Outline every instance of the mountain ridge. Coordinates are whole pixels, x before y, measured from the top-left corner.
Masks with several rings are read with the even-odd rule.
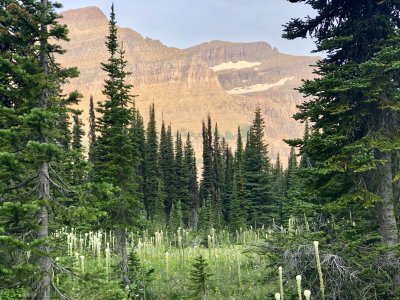
[[[135,103],[146,121],[150,103],[155,103],[157,121],[160,126],[162,118],[167,124],[171,123],[174,130],[192,133],[198,158],[201,150],[201,122],[210,114],[213,121],[218,123],[221,134],[226,135],[229,143],[234,147],[237,125],[242,126],[244,131],[249,127],[256,107],[260,104],[266,123],[266,136],[273,158],[280,152],[282,158],[288,157],[289,147],[281,140],[300,136],[303,131],[303,126],[290,118],[296,111],[296,105],[303,101],[303,97],[293,89],[301,84],[301,79],[314,77],[310,65],[315,63],[317,57],[286,55],[266,42],[239,43],[216,40],[203,43],[184,49],[166,46],[162,42],[143,36],[129,28],[119,28],[119,38],[123,43],[128,63],[127,68],[133,75],[126,80],[134,86],[132,93],[138,96]],[[83,112],[83,121],[87,124],[89,96],[93,94],[95,101],[103,101],[104,97],[101,92],[105,74],[100,67],[100,63],[107,60],[108,56],[104,43],[108,28],[107,16],[96,6],[63,11],[63,22],[69,27],[70,43],[62,43],[68,54],[59,58],[61,64],[68,67],[77,65],[81,73],[80,78],[72,80],[66,87],[67,92],[77,89],[84,97],[79,107]]]

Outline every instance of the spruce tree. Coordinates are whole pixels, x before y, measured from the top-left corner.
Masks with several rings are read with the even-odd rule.
[[[245,182],[243,172],[243,167],[244,153],[243,144],[240,127],[239,126],[237,137],[236,148],[234,160],[234,173],[232,193],[232,198],[230,202],[229,215],[229,226],[232,231],[235,232],[240,230],[240,228],[245,229],[247,224],[247,219],[248,205],[246,205],[246,199]]]
[[[264,137],[265,126],[260,107],[257,107],[254,119],[248,135],[248,140],[244,155],[244,160],[243,165],[246,196],[247,205],[249,205],[248,218],[249,223],[254,226],[271,223],[276,214],[277,207],[273,197],[272,188],[270,161],[267,148]]]
[[[287,192],[286,177],[284,173],[282,164],[281,162],[279,153],[278,153],[275,165],[272,171],[273,185],[273,189],[275,193],[275,197],[278,203],[279,224],[283,224],[286,217],[284,210],[284,207],[287,201]]]
[[[211,121],[210,115],[208,118],[208,127],[203,120],[202,126],[202,130],[203,150],[202,155],[203,159],[203,163],[202,178],[200,188],[200,192],[201,204],[203,205],[208,196],[214,192],[214,169],[213,153],[212,142]]]
[[[146,134],[145,156],[144,167],[145,165],[144,176],[144,202],[147,214],[147,217],[149,220],[153,220],[156,213],[156,207],[157,195],[159,179],[159,161],[158,142],[156,125],[155,114],[155,108],[153,103],[149,110],[149,121]]]
[[[58,16],[55,11],[60,5],[42,1],[3,1],[0,7],[0,27],[7,29],[0,31],[0,63],[1,67],[0,78],[0,236],[2,243],[0,254],[0,267],[1,287],[31,286],[30,299],[50,299],[51,273],[52,263],[49,246],[50,228],[53,224],[50,212],[53,204],[59,201],[60,173],[56,174],[54,166],[64,164],[66,126],[63,117],[67,115],[66,104],[77,99],[74,95],[64,100],[60,95],[62,85],[68,78],[77,76],[76,70],[63,68],[55,62],[54,56],[64,54],[63,49],[59,45],[53,44],[54,40],[67,40],[67,30],[65,26],[58,24]],[[25,257],[28,250],[32,252],[30,258]]]
[[[192,269],[190,273],[190,283],[189,290],[191,290],[190,299],[198,299],[200,300],[207,299],[207,295],[209,291],[209,282],[208,284],[209,279],[213,274],[208,272],[208,265],[205,259],[201,256],[196,257]]]
[[[329,202],[333,198],[347,201],[361,199],[366,203],[376,203],[377,219],[383,241],[390,245],[398,244],[399,238],[393,203],[393,185],[388,183],[393,181],[392,158],[396,153],[396,132],[392,128],[397,128],[395,102],[389,100],[388,95],[394,92],[391,75],[377,77],[374,71],[385,66],[378,66],[377,55],[386,51],[386,43],[396,33],[400,4],[396,2],[378,1],[373,0],[353,2],[343,0],[334,2],[315,1],[309,2],[316,11],[318,16],[306,20],[296,19],[287,24],[285,30],[285,38],[292,39],[303,37],[308,34],[316,38],[317,51],[325,51],[326,57],[318,62],[316,71],[319,79],[306,81],[300,89],[303,94],[314,97],[300,106],[300,112],[295,115],[295,119],[313,122],[313,131],[308,139],[308,146],[302,151],[315,162],[317,175],[315,183],[320,186],[325,185],[325,192],[334,192],[334,196],[327,193],[321,194],[319,198]],[[383,88],[391,87],[385,94],[378,92]],[[301,146],[301,141],[295,140],[290,144]],[[372,73],[363,72],[369,68]],[[353,178],[350,185],[348,178]]]
[[[183,148],[181,135],[178,131],[176,135],[175,150],[175,168],[174,172],[175,192],[174,203],[177,208],[177,202],[180,202],[180,206],[183,217],[183,221],[186,226],[188,224],[191,212],[191,207],[189,191],[188,187],[189,185],[189,178],[187,173],[185,169],[184,160]]]
[[[73,123],[72,134],[71,149],[70,154],[72,166],[71,173],[71,178],[70,183],[73,185],[78,185],[82,184],[86,176],[86,162],[84,158],[84,148],[82,143],[82,139],[84,135],[82,119],[81,121],[80,117],[81,111],[77,110],[73,110]]]
[[[189,226],[193,228],[197,228],[199,209],[200,211],[200,202],[198,186],[197,175],[197,169],[196,158],[194,150],[191,141],[190,135],[188,132],[187,136],[184,151],[184,163],[186,175],[188,179],[187,183],[188,183],[189,198],[190,204],[191,213],[189,221]]]
[[[96,121],[94,103],[93,97],[91,94],[90,98],[89,107],[89,128],[88,135],[89,141],[88,158],[89,162],[93,163],[95,159],[94,154],[96,146],[97,139],[96,134]]]
[[[328,237],[329,247],[336,247],[335,251],[342,252],[342,244],[347,244],[350,235],[353,247],[367,248],[363,257],[373,257],[378,247],[376,238],[365,244],[366,236],[374,236],[378,232],[383,243],[388,247],[398,245],[399,235],[394,202],[394,196],[399,186],[392,183],[398,170],[393,158],[398,156],[399,117],[398,108],[398,33],[400,5],[399,1],[378,1],[374,0],[358,1],[307,1],[316,12],[315,17],[309,17],[304,20],[295,19],[286,24],[285,37],[289,39],[302,38],[308,35],[316,39],[316,52],[324,52],[324,57],[317,63],[315,72],[319,78],[305,81],[300,90],[309,99],[299,106],[299,110],[294,119],[312,122],[312,131],[306,140],[291,140],[290,145],[299,147],[302,155],[306,155],[312,162],[310,167],[302,171],[304,181],[307,174],[307,185],[301,186],[315,196],[307,200],[318,207],[319,219],[334,215],[339,221],[349,215],[349,211],[356,212],[360,221],[364,225],[351,230],[344,225],[338,230],[332,230],[333,225],[324,224],[330,231]],[[355,253],[347,251],[344,255],[349,257],[370,274],[368,281],[374,276],[374,287],[386,285],[377,276],[383,267],[374,268],[369,259],[364,261]],[[395,289],[400,283],[399,268],[390,263],[391,267],[387,270],[393,286],[383,288],[384,292],[380,297],[387,299],[396,298]],[[392,250],[386,255],[379,251],[381,256],[391,261],[395,255]],[[342,297],[350,295],[354,291],[348,291]]]
[[[108,200],[103,206],[107,213],[107,218],[103,226],[117,231],[119,238],[119,248],[121,252],[121,263],[122,279],[124,286],[129,286],[131,282],[129,277],[127,247],[127,230],[140,225],[142,212],[138,181],[136,172],[140,159],[135,152],[136,147],[130,133],[130,128],[135,111],[134,106],[134,100],[130,93],[132,85],[126,83],[126,78],[130,73],[126,71],[126,62],[124,58],[124,51],[117,39],[117,28],[115,18],[114,7],[112,4],[109,25],[109,34],[106,41],[109,58],[107,62],[102,64],[103,70],[107,73],[103,93],[106,97],[105,102],[100,102],[98,110],[101,114],[98,125],[100,134],[97,140],[95,155],[96,159],[94,163],[94,182],[111,184],[119,190],[113,198]]]
[[[222,148],[223,150],[223,162],[224,166],[223,168],[224,172],[223,181],[221,192],[222,202],[222,211],[224,219],[224,223],[227,224],[229,220],[229,216],[230,214],[229,209],[230,209],[233,192],[235,172],[235,164],[233,154],[231,148],[227,144],[223,138]]]
[[[161,176],[164,184],[165,192],[165,201],[164,203],[166,211],[165,210],[167,220],[169,220],[172,206],[176,193],[175,180],[174,182],[175,167],[175,163],[171,125],[166,129],[164,122],[162,122],[161,130],[160,147],[160,164]]]

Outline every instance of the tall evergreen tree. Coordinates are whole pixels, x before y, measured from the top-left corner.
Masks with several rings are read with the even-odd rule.
[[[286,202],[286,197],[287,193],[286,188],[287,187],[286,182],[286,178],[284,173],[282,164],[281,162],[279,153],[278,153],[275,165],[272,172],[273,184],[273,189],[275,193],[275,198],[277,199],[278,205],[279,223],[282,225],[284,221],[284,206]]]
[[[166,129],[164,122],[163,122],[161,127],[160,150],[160,162],[161,176],[164,184],[165,194],[165,203],[164,203],[166,211],[165,210],[167,220],[169,220],[170,215],[174,197],[175,197],[175,186],[174,175],[175,171],[174,167],[175,163],[171,126]]]
[[[159,180],[159,161],[158,142],[156,125],[155,114],[155,108],[153,103],[149,110],[149,121],[146,134],[145,159],[144,166],[145,166],[144,175],[144,202],[147,214],[147,218],[151,220],[156,214],[156,209],[157,195]]]
[[[89,107],[89,129],[88,133],[89,143],[88,156],[88,160],[92,163],[93,163],[95,159],[94,154],[97,140],[96,133],[96,121],[94,103],[93,97],[91,94],[90,98]]]
[[[249,221],[251,225],[260,225],[270,223],[276,215],[276,204],[273,198],[272,187],[272,183],[270,171],[270,160],[264,137],[265,126],[260,107],[257,107],[252,125],[249,132],[247,146],[245,150],[243,166],[245,183],[246,199],[249,206]]]
[[[191,207],[189,191],[188,187],[189,185],[189,179],[187,171],[185,169],[183,148],[181,135],[178,131],[176,136],[175,151],[175,197],[174,201],[175,203],[175,207],[178,208],[177,203],[178,201],[182,214],[183,222],[186,226],[188,224],[191,212]]]
[[[7,29],[0,31],[0,153],[0,237],[2,243],[0,254],[0,287],[30,285],[31,289],[30,299],[50,299],[51,273],[52,264],[49,245],[50,234],[49,227],[53,225],[50,211],[59,194],[57,187],[61,186],[53,166],[63,163],[65,147],[65,127],[62,123],[63,116],[67,115],[66,105],[77,98],[72,95],[67,100],[60,97],[62,84],[69,78],[77,75],[76,70],[63,68],[55,62],[54,56],[65,53],[60,46],[53,43],[54,40],[67,40],[67,30],[65,26],[58,24],[58,16],[54,10],[61,6],[43,0],[39,1],[3,1],[0,6],[0,27]],[[27,259],[25,251],[31,251],[32,255]]]
[[[374,0],[352,2],[346,0],[329,3],[315,1],[309,2],[317,12],[317,17],[304,20],[297,19],[288,23],[285,30],[285,37],[292,39],[309,34],[317,38],[317,51],[325,51],[328,55],[318,63],[316,72],[320,79],[306,81],[300,90],[306,95],[316,96],[299,107],[300,111],[294,118],[313,122],[313,131],[303,152],[309,155],[317,166],[316,172],[320,173],[318,185],[330,187],[336,184],[336,199],[363,199],[367,203],[376,202],[377,217],[383,241],[390,245],[397,244],[399,239],[393,204],[393,185],[388,183],[393,180],[392,165],[392,155],[396,153],[395,141],[396,132],[386,127],[397,128],[396,117],[392,103],[386,99],[388,94],[376,94],[378,87],[388,87],[391,79],[390,75],[376,82],[363,71],[371,64],[375,56],[385,48],[385,44],[395,32],[399,22],[398,16],[400,3]],[[331,195],[320,195],[324,199],[330,199]],[[297,141],[293,141],[292,145],[302,145]],[[354,178],[350,185],[348,178]],[[394,91],[393,86],[388,92]],[[328,188],[324,191],[333,191]]]
[[[137,175],[136,171],[139,163],[139,158],[136,153],[134,144],[130,133],[130,129],[134,112],[134,100],[130,93],[132,85],[126,83],[126,78],[130,73],[126,71],[126,62],[124,58],[124,51],[117,39],[117,28],[115,18],[114,8],[112,4],[109,25],[109,34],[106,41],[109,58],[107,62],[102,64],[102,68],[107,74],[107,79],[105,80],[103,93],[106,97],[105,101],[100,103],[98,111],[102,114],[98,126],[101,134],[97,140],[95,155],[96,159],[94,165],[94,180],[99,183],[104,182],[111,184],[119,189],[113,198],[104,203],[104,207],[108,214],[104,227],[117,230],[119,238],[119,248],[121,252],[121,265],[122,277],[124,286],[129,286],[131,281],[128,275],[127,234],[127,228],[132,228],[139,225],[141,220],[141,203]]]
[[[214,168],[213,155],[212,140],[211,123],[211,119],[208,115],[208,125],[207,127],[204,121],[202,124],[202,128],[203,150],[202,155],[203,159],[203,163],[202,178],[201,182],[200,189],[201,204],[203,205],[209,194],[213,193],[214,187]]]
[[[136,172],[138,176],[140,189],[142,200],[143,203],[144,183],[144,177],[145,151],[146,141],[144,124],[143,119],[138,110],[136,109],[133,120],[131,128],[131,136],[133,143],[137,148],[136,150],[140,159]]]
[[[234,156],[235,163],[232,194],[232,198],[230,203],[229,214],[229,226],[232,231],[238,231],[245,228],[247,224],[247,219],[248,205],[246,205],[246,198],[245,185],[243,165],[244,159],[244,153],[243,144],[240,127],[238,127],[238,130],[236,146],[235,157]]]
[[[392,158],[399,154],[398,141],[399,132],[398,93],[398,36],[400,4],[398,1],[379,1],[375,0],[357,1],[324,1],[307,1],[316,11],[316,16],[304,20],[294,19],[285,26],[285,37],[289,39],[302,38],[309,34],[316,39],[317,51],[323,51],[325,55],[316,66],[317,79],[305,81],[300,91],[310,99],[299,106],[300,112],[295,115],[295,119],[312,122],[312,131],[305,144],[303,139],[291,141],[291,145],[300,147],[303,155],[307,155],[312,162],[312,167],[305,171],[309,178],[308,185],[302,186],[315,195],[313,204],[319,205],[322,219],[328,215],[334,215],[340,218],[348,214],[348,210],[356,211],[365,225],[352,232],[351,236],[363,235],[362,239],[353,239],[351,244],[368,248],[368,255],[373,255],[372,241],[365,243],[366,236],[373,236],[377,226],[382,242],[389,246],[398,245],[399,235],[394,203],[397,186],[393,183],[394,176],[398,171]],[[329,237],[331,248],[337,243],[346,243],[344,233],[349,231],[344,225],[341,231],[331,231]],[[371,274],[377,274],[377,269],[370,265],[370,261],[360,261],[356,254],[346,253]],[[400,285],[399,268],[392,265],[389,272],[394,288]],[[386,288],[383,298],[388,299],[396,298],[394,289]],[[390,250],[387,260],[393,259],[394,253]]]
[[[234,182],[235,172],[235,164],[233,154],[231,148],[227,144],[223,138],[222,148],[223,150],[223,165],[224,163],[223,172],[224,170],[223,182],[221,190],[222,204],[222,211],[224,219],[224,223],[227,224],[229,220],[231,201],[233,193]]]
[[[187,175],[188,179],[188,186],[187,186],[189,193],[189,198],[191,211],[191,215],[189,221],[189,226],[195,228],[197,227],[199,210],[200,210],[200,202],[198,186],[196,157],[191,141],[190,135],[188,132],[187,136],[184,151],[184,159],[185,171]]]

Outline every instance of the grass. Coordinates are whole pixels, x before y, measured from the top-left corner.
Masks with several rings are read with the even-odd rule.
[[[148,279],[136,292],[135,299],[183,299],[189,295],[189,275],[195,258],[201,255],[206,259],[209,266],[209,272],[213,274],[209,281],[209,299],[265,299],[268,292],[263,280],[266,263],[255,254],[245,253],[247,246],[259,242],[265,234],[264,229],[243,231],[233,235],[225,231],[217,232],[212,229],[207,237],[199,235],[194,232],[179,229],[176,234],[167,234],[160,231],[152,235],[146,232],[130,234],[129,252],[135,252],[143,269],[152,271]],[[119,285],[117,272],[119,256],[114,234],[101,232],[78,233],[73,230],[64,229],[56,233],[57,237],[65,240],[67,250],[58,257],[57,264],[61,266],[69,266],[64,270],[60,269],[60,274],[55,274],[60,292],[68,290],[71,299],[82,299],[82,297],[94,297],[86,299],[126,299],[126,293]],[[106,259],[107,244],[110,250],[109,263]],[[109,293],[122,296],[122,298],[115,297]],[[112,270],[106,267],[110,263]],[[69,271],[75,275],[70,277]],[[97,288],[97,293],[93,293]]]

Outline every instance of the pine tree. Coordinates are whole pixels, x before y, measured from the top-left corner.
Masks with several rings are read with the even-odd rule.
[[[151,220],[154,218],[156,210],[155,203],[156,203],[158,186],[159,164],[159,159],[157,131],[156,127],[155,112],[155,108],[153,103],[149,110],[149,121],[146,133],[145,158],[144,167],[145,165],[144,176],[144,202],[147,214],[147,218]]]
[[[196,258],[190,273],[190,284],[189,289],[191,292],[190,299],[196,299],[203,300],[209,298],[207,297],[209,290],[209,285],[208,283],[209,279],[213,274],[208,272],[208,265],[205,259],[201,255]]]
[[[243,165],[246,196],[246,200],[249,206],[249,223],[255,226],[270,223],[276,215],[276,206],[275,199],[273,199],[272,187],[272,183],[270,171],[270,160],[268,156],[267,146],[264,139],[265,124],[261,114],[261,108],[257,107],[252,125],[249,132],[247,145],[244,154],[244,160]]]
[[[139,158],[139,162],[136,171],[138,177],[139,183],[139,189],[141,193],[142,203],[143,201],[144,186],[145,158],[145,153],[146,141],[144,125],[143,119],[138,110],[136,110],[134,114],[131,130],[131,138],[135,147],[135,152],[138,153]]]
[[[199,209],[200,211],[200,203],[198,186],[197,175],[197,169],[195,153],[191,141],[189,132],[187,135],[184,152],[184,162],[186,175],[188,179],[188,186],[191,215],[189,221],[189,226],[193,228],[197,228]]]
[[[175,202],[180,202],[182,214],[183,214],[183,221],[186,226],[189,222],[189,220],[191,213],[191,207],[190,196],[188,186],[189,188],[189,179],[184,163],[184,158],[182,140],[181,136],[179,132],[177,132],[175,146],[175,168],[174,172],[175,176],[174,183],[175,181]]]
[[[237,137],[236,150],[234,160],[234,173],[232,195],[229,212],[229,226],[232,231],[235,232],[240,230],[240,228],[245,228],[247,224],[247,212],[249,208],[246,204],[246,197],[245,184],[243,172],[243,167],[244,153],[241,132],[239,126]]]
[[[224,161],[218,128],[218,124],[216,122],[215,126],[213,142],[212,150],[213,160],[213,185],[212,192],[213,202],[214,220],[216,229],[221,229],[224,225],[223,211],[222,188],[225,180],[224,177],[225,173],[224,168]],[[209,121],[208,132],[212,132],[211,123]]]
[[[97,139],[96,134],[96,121],[94,103],[93,97],[91,94],[90,98],[89,109],[89,130],[88,134],[89,140],[88,159],[92,164],[95,160],[94,154],[96,146]]]
[[[287,200],[286,198],[287,192],[286,178],[284,173],[282,164],[281,162],[279,153],[278,153],[275,165],[272,172],[273,184],[273,189],[275,192],[275,197],[277,200],[279,208],[278,207],[279,220],[279,224],[283,225],[285,217],[284,215],[284,206]]]
[[[374,235],[377,227],[383,243],[389,246],[398,245],[399,239],[398,225],[395,215],[394,196],[398,187],[392,182],[398,170],[393,160],[398,154],[399,119],[398,110],[398,33],[400,5],[398,1],[377,1],[373,0],[359,1],[322,1],[308,1],[316,12],[316,16],[304,20],[294,19],[285,26],[285,37],[289,39],[302,38],[309,34],[316,39],[317,51],[323,51],[325,55],[316,66],[317,79],[305,81],[300,91],[310,99],[299,106],[300,111],[295,115],[295,119],[312,122],[312,130],[305,143],[303,139],[290,141],[291,146],[299,146],[303,155],[307,155],[312,162],[312,166],[303,171],[303,179],[308,176],[307,185],[301,186],[315,196],[307,201],[319,206],[320,219],[333,214],[340,220],[351,211],[356,211],[365,226],[355,229],[349,234],[350,229],[343,226],[340,231],[329,231],[330,246],[334,247],[335,241],[345,245],[350,234],[352,238],[352,245],[365,246],[365,236]],[[392,266],[390,273],[394,288],[386,287],[383,298],[395,298],[394,289],[400,285],[399,269]],[[355,261],[373,276],[379,272],[367,261],[361,261],[355,253],[345,253]],[[368,255],[374,256],[370,241],[368,245]],[[394,253],[390,251],[387,257],[393,257]],[[347,291],[346,297],[354,291]],[[374,286],[384,284],[375,282]],[[360,234],[363,239],[356,239]]]
[[[213,155],[212,140],[211,123],[211,119],[208,115],[208,128],[203,121],[202,126],[203,152],[202,153],[203,161],[203,165],[202,178],[200,186],[200,194],[201,204],[203,205],[206,199],[210,193],[213,193],[214,189],[214,168]]]
[[[312,163],[310,159],[305,152],[307,151],[302,151],[301,159],[299,165],[300,168],[307,168],[312,166]],[[302,143],[302,148],[305,150],[309,137],[309,130],[308,120],[306,120],[305,125],[304,133]]]
[[[82,184],[85,178],[86,174],[86,162],[84,158],[84,148],[82,143],[82,139],[84,135],[83,124],[80,118],[81,111],[73,110],[73,123],[72,136],[71,149],[70,153],[72,166],[70,183],[73,185],[78,185]]]
[[[231,206],[231,200],[233,196],[234,181],[235,173],[235,163],[232,151],[230,147],[227,144],[223,138],[223,158],[224,168],[223,166],[224,172],[224,181],[222,187],[221,195],[222,199],[222,210],[224,219],[224,223],[227,224],[229,220],[229,216],[230,214],[229,210]]]
[[[67,115],[67,104],[77,98],[73,95],[66,99],[60,97],[61,85],[69,78],[78,76],[76,69],[65,69],[57,64],[53,56],[63,54],[63,49],[58,45],[52,44],[53,40],[67,40],[67,28],[57,23],[58,16],[54,10],[60,7],[45,0],[39,1],[3,1],[0,7],[0,27],[8,29],[0,31],[0,63],[1,67],[0,78],[0,236],[2,243],[0,254],[0,267],[1,287],[27,287],[30,283],[31,291],[29,299],[50,299],[51,272],[52,264],[49,245],[50,236],[49,229],[53,224],[49,214],[49,208],[58,200],[60,182],[52,166],[64,164],[65,138],[65,123],[63,117]],[[29,260],[25,255],[26,251],[33,251]]]
[[[109,32],[106,43],[107,49],[110,56],[107,62],[102,64],[103,70],[107,73],[103,93],[106,97],[106,101],[99,103],[98,111],[102,114],[98,126],[101,134],[97,140],[95,155],[96,159],[94,165],[94,181],[100,183],[105,182],[113,185],[119,191],[103,205],[109,215],[103,227],[117,230],[119,235],[119,248],[121,252],[121,263],[122,279],[124,286],[129,286],[131,281],[128,275],[127,236],[126,230],[139,225],[142,211],[138,180],[136,171],[140,160],[136,153],[137,146],[132,139],[130,128],[135,111],[134,106],[134,100],[130,94],[132,85],[126,83],[126,77],[130,74],[126,70],[126,62],[124,58],[124,52],[117,39],[117,28],[115,18],[114,7],[112,4],[109,25]]]
[[[160,166],[162,179],[164,183],[165,191],[165,201],[166,217],[168,221],[171,213],[172,204],[176,194],[175,179],[175,163],[171,125],[166,129],[164,122],[163,121],[161,128],[160,151]]]
[[[172,233],[176,232],[178,229],[179,228],[183,228],[183,214],[181,202],[180,200],[176,200],[172,205],[171,209],[171,213],[169,225],[169,232]]]

